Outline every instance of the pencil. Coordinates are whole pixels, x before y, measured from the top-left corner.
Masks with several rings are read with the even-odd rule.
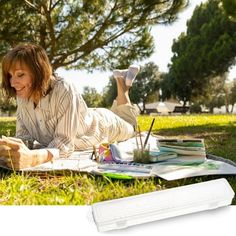
[[[150,127],[146,138],[144,144],[144,149],[146,147],[150,134],[152,130],[153,125],[155,121],[155,118],[153,118],[152,122]]]
[[[144,149],[142,142],[141,134],[140,127],[138,125],[138,130],[140,139],[141,151],[145,150]]]
[[[137,148],[138,151],[139,149],[138,143],[137,134],[136,127],[134,126],[135,137]]]

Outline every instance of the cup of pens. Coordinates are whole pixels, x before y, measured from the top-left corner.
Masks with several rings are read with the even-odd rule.
[[[134,128],[135,132],[136,144],[134,148],[133,149],[133,158],[134,162],[143,163],[148,164],[146,163],[150,163],[150,145],[148,144],[148,140],[152,130],[153,125],[155,121],[155,119],[154,117],[151,124],[147,135],[144,142],[143,141],[141,135],[140,128],[138,125],[138,133]]]
[[[134,162],[143,163],[145,164],[150,163],[150,145],[145,145],[147,146],[143,147],[139,145],[138,146],[136,145],[133,150],[133,157]]]

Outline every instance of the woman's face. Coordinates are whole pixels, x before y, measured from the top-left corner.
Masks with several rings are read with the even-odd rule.
[[[21,63],[17,63],[13,66],[15,67],[9,70],[10,80],[11,87],[13,87],[16,91],[16,96],[22,98],[27,99],[30,97],[32,90],[32,85],[33,79],[30,71],[28,67],[25,65]]]

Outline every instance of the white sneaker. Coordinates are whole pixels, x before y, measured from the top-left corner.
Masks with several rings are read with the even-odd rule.
[[[120,70],[118,69],[113,71],[113,76],[116,78],[120,78],[121,76],[124,80],[125,79],[127,75],[128,69],[126,69]]]
[[[127,73],[125,83],[126,81],[126,86],[132,86],[132,84],[138,73],[140,69],[140,66],[136,65],[130,65],[128,69],[128,72]]]

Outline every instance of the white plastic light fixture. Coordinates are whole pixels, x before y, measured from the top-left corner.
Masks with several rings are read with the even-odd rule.
[[[92,205],[92,212],[94,220],[97,226],[98,231],[107,231],[116,229],[125,228],[130,226],[153,221],[172,217],[196,212],[213,209],[224,206],[230,205],[234,196],[234,192],[226,179],[222,178],[221,179],[213,180],[205,182],[163,190],[144,194],[112,200],[96,203]]]

